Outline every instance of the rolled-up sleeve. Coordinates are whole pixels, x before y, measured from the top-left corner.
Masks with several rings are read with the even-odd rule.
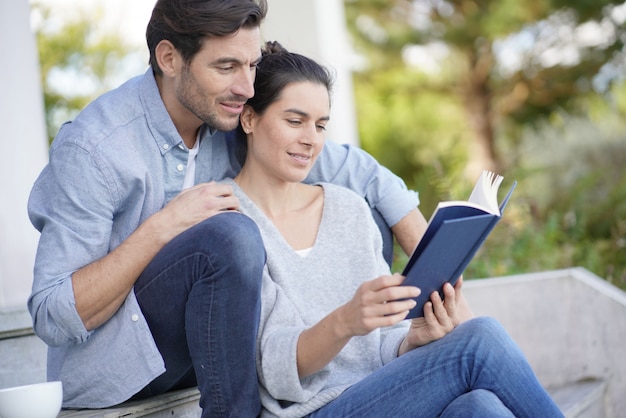
[[[345,144],[340,144],[330,141],[326,141],[324,148],[306,182],[329,182],[349,188],[366,199],[370,207],[375,208],[379,211],[389,226],[393,226],[419,205],[419,198],[417,192],[408,189],[404,181],[379,163],[368,153],[357,147]]]
[[[28,305],[37,335],[50,346],[58,346],[69,343],[81,343],[89,338],[90,332],[86,330],[76,310],[71,275],[77,270],[107,254],[109,249],[112,226],[113,208],[110,187],[106,182],[107,175],[94,161],[91,155],[79,146],[66,141],[62,146],[52,148],[50,161],[34,184],[29,200],[28,209],[31,222],[41,234],[35,262],[33,286]]]

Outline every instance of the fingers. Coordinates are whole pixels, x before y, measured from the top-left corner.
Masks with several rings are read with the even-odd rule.
[[[397,273],[391,275],[381,276],[375,279],[369,281],[364,284],[368,290],[376,294],[378,298],[377,302],[381,302],[394,301],[400,299],[415,298],[421,293],[420,289],[414,286],[403,286],[401,285],[405,277]]]
[[[200,209],[208,212],[208,216],[211,216],[222,211],[239,210],[239,200],[234,196],[232,187],[230,185],[212,182],[208,183],[200,183],[182,192],[187,194],[186,198],[197,200]]]
[[[424,311],[424,317],[429,325],[439,329],[445,334],[454,328],[458,322],[457,318],[455,294],[454,288],[448,283],[443,287],[444,299],[442,299],[439,293],[435,291],[431,295],[430,301],[425,304]]]

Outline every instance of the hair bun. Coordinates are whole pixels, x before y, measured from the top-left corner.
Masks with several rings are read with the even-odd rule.
[[[282,46],[278,41],[267,41],[263,49],[262,54],[264,56],[272,54],[288,53],[287,49]]]

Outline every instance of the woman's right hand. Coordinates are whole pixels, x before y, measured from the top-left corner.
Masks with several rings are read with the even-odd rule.
[[[366,335],[375,329],[393,325],[405,319],[408,313],[417,303],[412,299],[420,295],[420,289],[413,286],[401,286],[405,276],[397,274],[382,276],[364,283],[359,287],[351,300],[336,311],[338,324],[348,337]]]
[[[354,336],[363,336],[378,328],[393,325],[405,319],[410,309],[414,307],[416,303],[412,298],[416,297],[421,293],[417,287],[409,286],[401,286],[405,276],[396,274],[379,277],[366,282],[359,287],[351,300],[333,311],[312,327],[302,332],[298,340],[297,357],[298,371],[301,379],[318,371],[329,363]]]

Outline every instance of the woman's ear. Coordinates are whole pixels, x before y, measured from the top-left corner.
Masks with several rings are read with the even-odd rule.
[[[252,133],[253,128],[252,124],[254,117],[254,111],[251,106],[245,104],[243,110],[240,116],[240,122],[244,133],[248,134]]]
[[[179,53],[171,42],[167,40],[163,40],[158,43],[155,49],[155,56],[157,63],[159,67],[165,75],[172,77],[176,75],[179,64],[178,62],[181,58]]]

